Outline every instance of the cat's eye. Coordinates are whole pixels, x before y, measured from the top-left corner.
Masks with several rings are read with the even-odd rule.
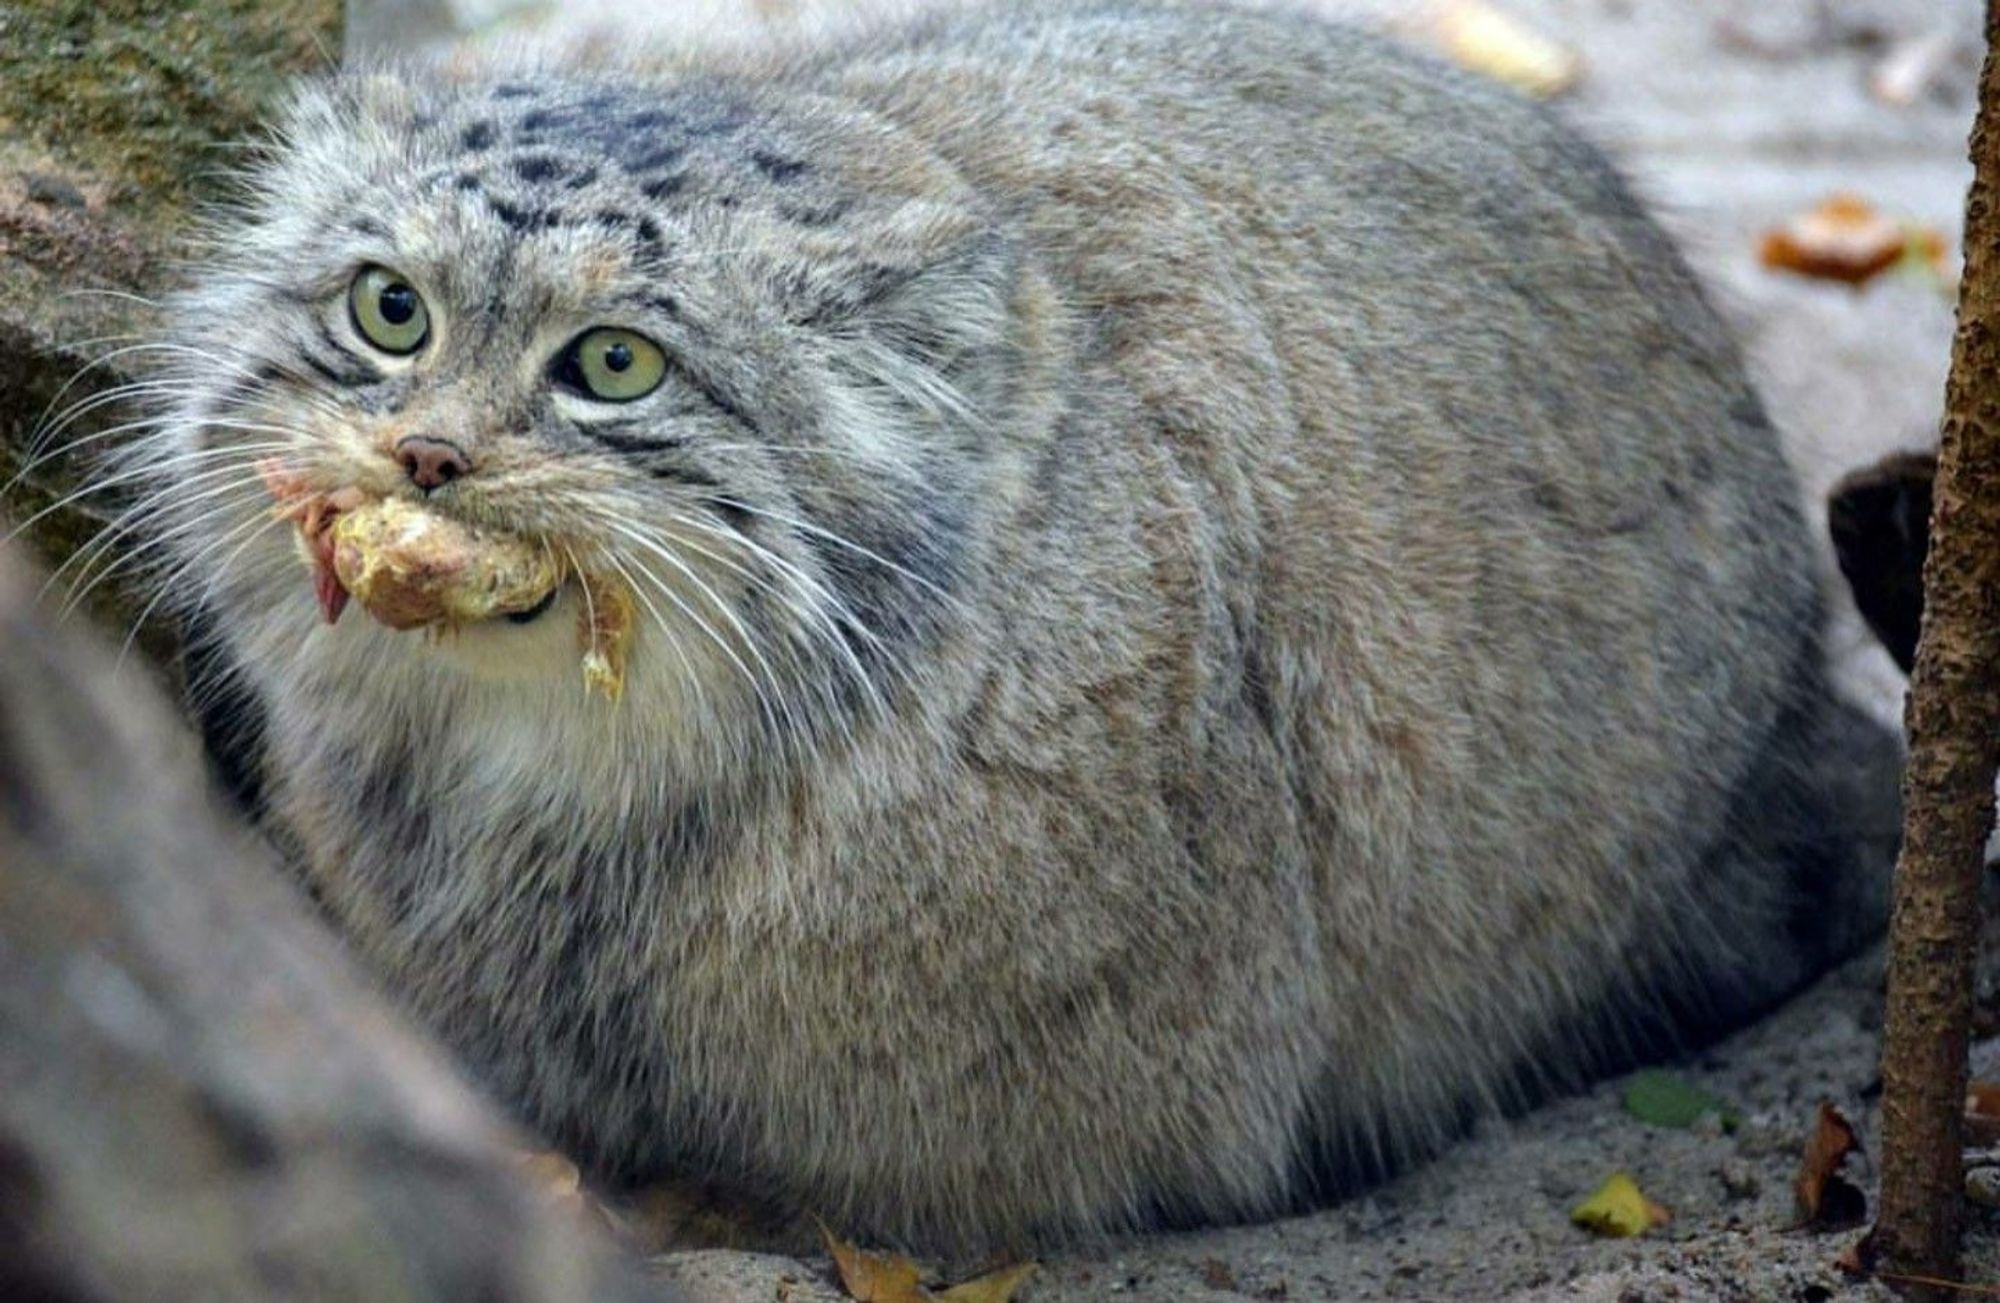
[[[388,268],[370,265],[356,276],[349,293],[349,308],[355,327],[368,342],[385,353],[404,356],[413,353],[425,342],[429,332],[428,311],[420,295],[403,277]]]
[[[659,386],[666,372],[666,357],[656,344],[635,332],[618,328],[596,328],[585,333],[571,344],[560,365],[559,378],[588,397],[610,402],[626,402],[641,398]]]

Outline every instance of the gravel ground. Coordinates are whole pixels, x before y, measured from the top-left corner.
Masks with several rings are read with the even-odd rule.
[[[1860,291],[1773,274],[1755,263],[1756,234],[1837,191],[1857,191],[1884,210],[1956,234],[1968,171],[1962,153],[1971,115],[1980,22],[1977,0],[1677,0],[1501,0],[1501,8],[1583,54],[1586,77],[1567,101],[1578,121],[1615,152],[1676,233],[1740,333],[1765,396],[1791,444],[1813,511],[1837,475],[1892,448],[1928,444],[1934,436],[1948,354],[1952,305],[1935,285],[1889,276]],[[1766,1021],[1675,1067],[1734,1106],[1744,1119],[1735,1133],[1652,1129],[1625,1114],[1616,1082],[1513,1121],[1488,1123],[1439,1161],[1336,1209],[1276,1224],[1123,1240],[1049,1262],[1023,1296],[1032,1303],[1143,1299],[1799,1300],[1889,1298],[1880,1285],[1849,1282],[1831,1264],[1855,1235],[1795,1232],[1790,1183],[1819,1099],[1835,1101],[1870,1142],[1877,1133],[1879,953],[1836,972]],[[838,1299],[826,1261],[707,1251],[663,1257],[660,1268],[704,1298]],[[1675,1213],[1671,1224],[1640,1240],[1598,1241],[1569,1224],[1568,1210],[1611,1171],[1623,1169]],[[1938,29],[1959,44],[1934,90],[1909,107],[1887,107],[1867,92],[1868,73],[1895,43]],[[1845,685],[1886,720],[1900,715],[1901,679],[1846,612],[1835,638]],[[2000,1281],[2000,1236],[1982,1223],[1971,1240],[1971,1279]],[[609,11],[612,0],[574,0],[560,21],[584,24]],[[1338,7],[1378,18],[1408,17],[1408,5],[1359,0]],[[661,17],[685,22],[689,6],[660,5]],[[1976,1050],[1978,1064],[2000,1059],[2000,1041]],[[767,14],[795,7],[765,0]]]

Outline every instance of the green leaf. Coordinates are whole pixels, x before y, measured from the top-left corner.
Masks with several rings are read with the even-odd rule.
[[[1653,1126],[1680,1129],[1692,1127],[1703,1114],[1713,1113],[1718,1116],[1725,1131],[1733,1132],[1740,1121],[1739,1115],[1723,1101],[1674,1074],[1658,1070],[1647,1070],[1635,1074],[1627,1083],[1623,1099],[1626,1111],[1639,1120]]]

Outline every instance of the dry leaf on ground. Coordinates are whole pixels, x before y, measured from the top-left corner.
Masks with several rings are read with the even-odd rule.
[[[1909,107],[1926,95],[1939,80],[1953,59],[1956,49],[1955,33],[1948,28],[1940,28],[1896,41],[1877,62],[1869,75],[1868,84],[1871,95],[1880,102],[1897,107]]]
[[[2000,1082],[1975,1080],[1968,1083],[1964,1118],[1965,1138],[1968,1145],[1989,1147],[2000,1146]]]
[[[574,1162],[562,1154],[552,1150],[522,1151],[518,1156],[521,1167],[535,1188],[554,1202],[565,1203],[582,1199],[581,1174]]]
[[[1439,0],[1403,24],[1404,30],[1420,43],[1429,46],[1462,67],[1500,81],[1536,98],[1552,98],[1574,85],[1582,74],[1581,56],[1531,30],[1483,0]]]
[[[1611,1237],[1628,1237],[1640,1235],[1671,1220],[1671,1212],[1646,1196],[1631,1175],[1617,1171],[1570,1213],[1572,1223],[1598,1234]]]
[[[1838,1175],[1848,1155],[1860,1151],[1858,1136],[1851,1124],[1829,1101],[1820,1102],[1814,1132],[1808,1140],[1794,1188],[1797,1207],[1803,1224],[1816,1229],[1832,1229],[1857,1223],[1866,1216],[1866,1199],[1859,1189]]]
[[[901,1255],[872,1253],[862,1250],[838,1237],[822,1223],[820,1227],[823,1239],[834,1260],[842,1287],[856,1303],[922,1303],[930,1297],[920,1283],[920,1270],[915,1262]]]
[[[1032,1261],[1017,1264],[933,1293],[921,1284],[921,1269],[914,1261],[901,1255],[867,1252],[841,1239],[821,1222],[821,1235],[835,1263],[843,1290],[857,1303],[1010,1303],[1016,1291],[1038,1265]]]
[[[1941,280],[1949,277],[1946,239],[1937,231],[1886,217],[1865,200],[1853,194],[1836,194],[1782,226],[1765,232],[1759,244],[1758,259],[1767,268],[1859,286],[1905,261],[1923,268]]]
[[[1879,1253],[1879,1244],[1875,1232],[1873,1227],[1834,1259],[1834,1266],[1844,1274],[1854,1277],[1864,1277],[1873,1273]]]
[[[953,1286],[936,1294],[941,1303],[1010,1303],[1015,1292],[1036,1268],[1038,1263],[1027,1261]]]

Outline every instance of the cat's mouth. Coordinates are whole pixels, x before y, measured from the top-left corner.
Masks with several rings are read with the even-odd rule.
[[[615,700],[622,691],[626,658],[633,631],[633,602],[625,584],[576,565],[573,552],[542,540],[475,526],[401,497],[372,498],[352,485],[329,491],[315,490],[301,476],[273,463],[259,468],[280,517],[292,521],[324,622],[336,624],[352,598],[377,622],[396,631],[422,629],[437,636],[486,622],[530,625],[552,609],[563,586],[576,584],[585,599],[577,603],[577,634],[586,686]]]
[[[552,586],[538,602],[523,610],[503,613],[502,618],[510,624],[526,625],[534,622],[551,609],[557,596],[558,587]]]

